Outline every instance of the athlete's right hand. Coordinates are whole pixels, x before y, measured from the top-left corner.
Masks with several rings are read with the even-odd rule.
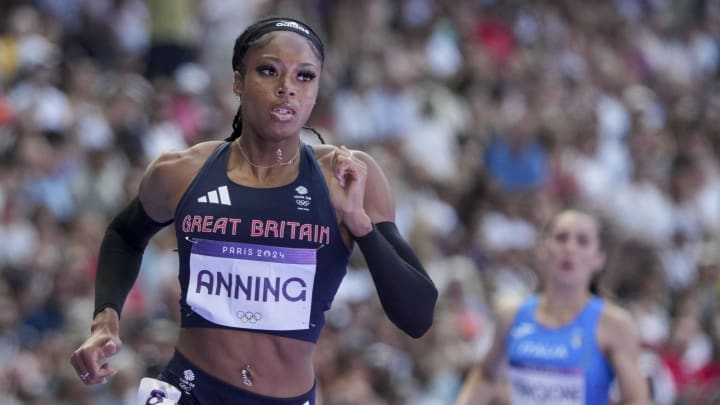
[[[96,315],[91,328],[91,335],[78,349],[73,352],[70,361],[82,382],[87,385],[101,384],[107,382],[107,378],[116,374],[117,370],[110,367],[109,363],[103,361],[119,352],[122,346],[119,336],[119,319],[117,313],[112,308],[107,308]]]

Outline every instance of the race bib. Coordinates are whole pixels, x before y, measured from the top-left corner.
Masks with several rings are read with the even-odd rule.
[[[539,369],[520,365],[511,365],[507,371],[511,386],[511,404],[516,405],[585,405],[585,387],[584,370]]]
[[[309,328],[316,263],[316,250],[269,246],[198,239],[193,245],[190,256],[190,275],[186,300],[193,310],[205,319],[223,326],[263,330],[300,330]]]

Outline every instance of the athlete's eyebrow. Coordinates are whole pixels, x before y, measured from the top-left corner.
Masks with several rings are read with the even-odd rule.
[[[261,55],[260,58],[270,60],[279,64],[284,64],[284,61],[278,57],[273,55]],[[314,63],[310,62],[302,62],[298,64],[301,67],[316,67],[318,66]]]

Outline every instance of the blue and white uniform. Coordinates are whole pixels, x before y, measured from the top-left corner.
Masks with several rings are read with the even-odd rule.
[[[610,366],[597,343],[597,326],[605,303],[597,297],[592,297],[573,321],[566,325],[558,328],[547,327],[537,322],[535,315],[539,300],[539,296],[532,296],[526,300],[518,310],[508,334],[507,349],[509,366],[508,373],[511,389],[511,404],[516,405],[601,405],[609,404],[610,387],[615,375]]]

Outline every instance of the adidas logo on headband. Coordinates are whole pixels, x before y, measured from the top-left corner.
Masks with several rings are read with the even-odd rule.
[[[292,21],[280,21],[275,24],[276,27],[289,27],[303,32],[307,35],[310,35],[310,31],[296,22]]]
[[[275,31],[282,30],[294,32],[299,35],[303,36],[311,41],[320,54],[320,59],[324,61],[324,47],[322,41],[310,27],[302,22],[296,21],[291,18],[282,18],[270,17],[248,27],[237,40],[243,42],[245,47],[256,39],[270,32]],[[235,60],[233,67],[237,68]]]

